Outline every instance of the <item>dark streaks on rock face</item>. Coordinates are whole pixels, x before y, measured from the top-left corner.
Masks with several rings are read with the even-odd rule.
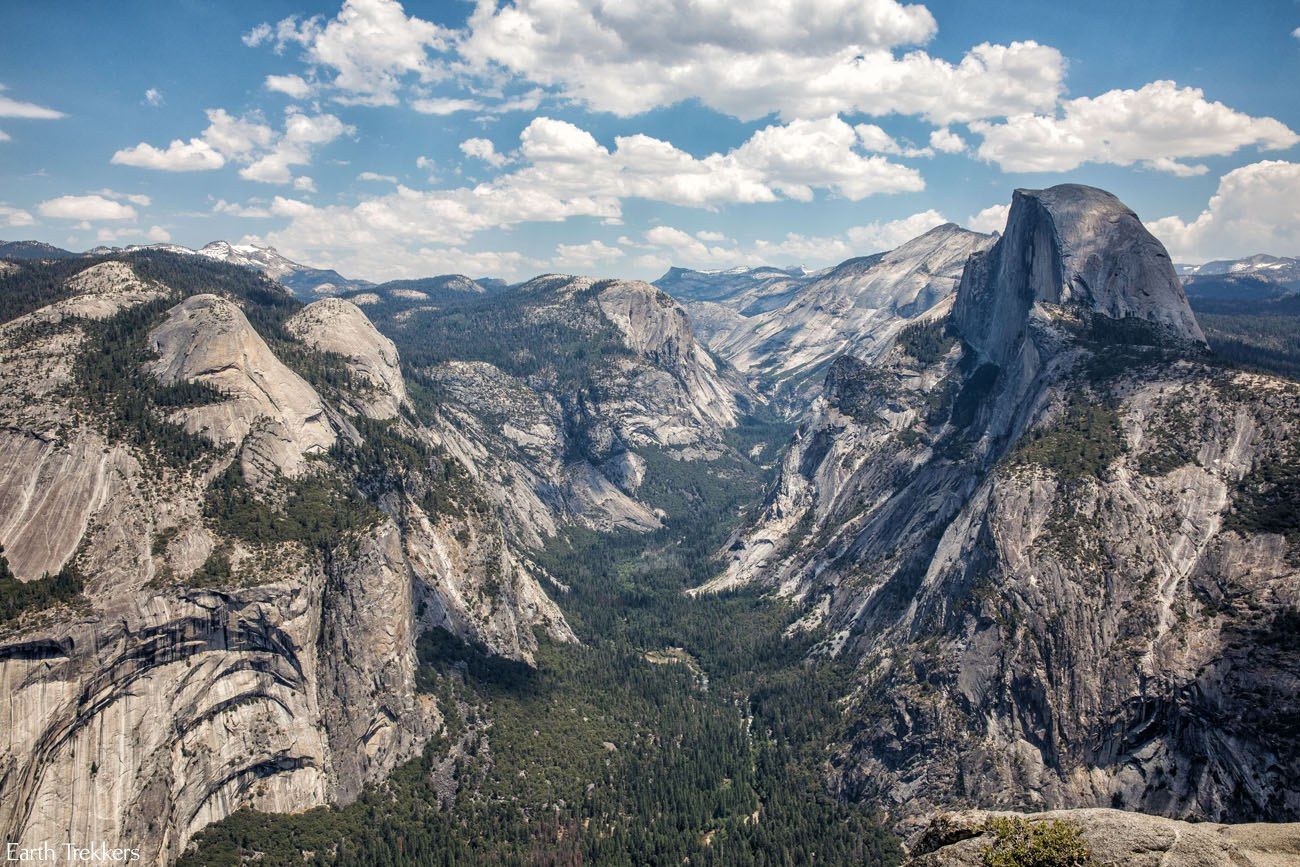
[[[728,546],[726,570],[709,589],[761,581],[809,605],[826,634],[823,650],[853,659],[858,673],[850,721],[832,764],[831,785],[846,797],[888,803],[903,823],[936,806],[1048,807],[1115,806],[1218,821],[1300,818],[1300,744],[1295,737],[1300,666],[1297,554],[1287,536],[1246,530],[1228,520],[1243,479],[1259,466],[1280,467],[1300,424],[1300,387],[1293,382],[1213,368],[1203,358],[1204,341],[1166,254],[1129,209],[1107,192],[1071,185],[1015,194],[1005,234],[989,249],[970,256],[958,288],[950,326],[962,347],[923,362],[896,345],[873,364],[842,358],[830,367],[824,404],[792,445],[762,516]]]

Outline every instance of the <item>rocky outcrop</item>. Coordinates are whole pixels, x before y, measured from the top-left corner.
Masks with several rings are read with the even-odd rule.
[[[526,547],[537,547],[568,523],[603,531],[622,529],[644,531],[660,527],[660,516],[637,494],[648,471],[647,456],[679,460],[714,460],[731,454],[725,435],[759,400],[734,369],[714,358],[696,339],[683,308],[648,283],[548,275],[465,307],[461,316],[472,323],[490,305],[490,317],[504,314],[519,331],[510,335],[523,362],[504,370],[513,361],[447,360],[424,370],[446,396],[436,427],[441,445],[462,459],[506,517],[513,537]],[[419,353],[427,354],[418,320],[399,318],[419,307],[398,312],[396,332]],[[563,348],[554,350],[545,342],[563,334]],[[477,357],[477,346],[465,353]]]
[[[997,813],[978,811],[942,814],[934,818],[913,846],[906,867],[984,867],[984,851],[997,848],[996,838],[987,825],[993,819],[1013,819],[1035,824],[1062,823],[1077,830],[1091,854],[1092,863],[1098,867],[1278,867],[1300,861],[1300,824],[1236,824],[1193,823],[1110,809],[1080,809],[1031,814]]]
[[[206,384],[226,396],[225,400],[179,410],[176,415],[186,429],[218,443],[238,446],[246,477],[261,478],[278,473],[294,478],[304,470],[306,457],[325,452],[337,437],[323,400],[307,382],[278,359],[234,303],[214,295],[193,295],[172,309],[165,321],[150,334],[150,344],[157,357],[147,365],[149,371],[165,383],[192,382]]]
[[[684,408],[697,422],[723,429],[734,427],[742,413],[745,388],[731,373],[722,371],[714,360],[696,340],[685,310],[666,295],[649,284],[638,281],[612,281],[601,288],[596,296],[600,309],[621,333],[628,348],[653,363],[658,370],[677,380],[683,392],[681,399]],[[674,444],[682,435],[656,427],[645,429],[643,436],[658,438],[661,444]],[[672,389],[646,384],[645,393],[654,394]]]
[[[790,414],[800,415],[813,398],[830,361],[845,353],[869,359],[876,355],[907,321],[927,311],[954,292],[968,256],[993,244],[993,237],[945,223],[889,252],[850,260],[823,272],[777,280],[756,281],[751,289],[715,301],[709,298],[688,302],[688,310],[710,324],[707,333],[710,348],[726,359],[758,386],[775,395]],[[726,308],[731,317],[720,314],[718,307]],[[774,307],[768,299],[779,299],[782,303]]]
[[[792,444],[760,518],[727,545],[725,570],[706,590],[759,582],[804,603],[808,614],[795,628],[822,631],[821,651],[853,659],[857,672],[848,727],[832,763],[831,783],[844,796],[888,804],[899,821],[939,805],[1018,808],[1117,806],[1182,818],[1290,820],[1300,815],[1300,756],[1291,733],[1300,658],[1281,637],[1295,620],[1300,594],[1294,534],[1257,518],[1270,496],[1262,492],[1296,465],[1289,443],[1300,425],[1300,388],[1294,382],[1213,367],[1201,355],[1199,332],[1166,262],[1128,210],[1100,191],[1070,187],[1016,194],[1005,237],[966,266],[950,320],[904,334],[872,364],[846,356],[832,364],[823,400]]]
[[[68,566],[85,581],[82,595],[0,624],[0,837],[24,847],[96,841],[139,849],[144,863],[170,864],[200,828],[244,807],[281,812],[346,802],[421,749],[442,724],[439,706],[416,688],[416,638],[430,626],[442,626],[497,653],[531,661],[538,634],[574,641],[573,633],[458,462],[434,448],[431,433],[399,420],[391,435],[404,438],[378,476],[358,456],[371,447],[331,399],[359,406],[372,389],[325,398],[278,358],[239,307],[257,301],[195,294],[164,311],[97,332],[89,323],[117,310],[177,294],[175,289],[133,283],[129,265],[114,260],[83,271],[58,290],[55,303],[0,326],[0,543],[19,580],[30,581]],[[146,369],[162,383],[208,382],[226,398],[216,403],[143,405],[156,421],[167,415],[213,442],[213,448],[179,464],[139,437],[160,427],[134,423],[81,395],[77,367],[93,340],[136,340],[156,352]],[[356,518],[322,543],[270,531],[292,502],[294,484],[307,485],[311,521],[334,521],[328,509],[345,497]],[[223,489],[223,496],[254,497],[261,505],[241,524],[218,521],[210,509],[213,482],[238,460],[257,489]],[[391,375],[398,360],[381,356]]]
[[[332,298],[312,302],[288,320],[286,330],[316,350],[333,353],[344,358],[362,393],[360,410],[371,418],[382,419],[395,417],[406,398],[405,384],[401,374],[397,349],[391,340],[380,333],[360,309],[353,302]]]
[[[964,271],[953,313],[954,324],[962,337],[994,363],[1003,365],[1018,346],[1034,305],[1045,304],[1082,309],[1113,319],[1141,319],[1172,339],[1204,346],[1204,337],[1192,313],[1166,250],[1145,228],[1135,214],[1112,195],[1098,189],[1076,185],[1063,185],[1042,191],[1016,190],[1004,236],[986,253],[976,254]]]

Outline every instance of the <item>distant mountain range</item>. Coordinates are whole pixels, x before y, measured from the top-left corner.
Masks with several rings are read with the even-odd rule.
[[[906,323],[945,303],[955,290],[968,256],[993,244],[995,236],[972,232],[950,223],[935,228],[891,251],[852,259],[823,270],[761,268],[708,271],[670,270],[654,284],[685,303],[698,333],[712,349],[748,376],[752,385],[776,398],[779,405],[796,415],[809,404],[808,394],[819,389],[828,365],[838,356],[847,353],[869,359]]]
[[[1199,265],[1175,264],[1175,270],[1180,277],[1198,277],[1228,275],[1250,275],[1277,282],[1289,282],[1300,281],[1300,258],[1290,257],[1280,257],[1267,254],[1257,254],[1240,259],[1216,260]]]

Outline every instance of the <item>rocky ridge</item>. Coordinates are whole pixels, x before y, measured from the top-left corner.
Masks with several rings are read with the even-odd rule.
[[[894,250],[845,262],[815,274],[752,280],[739,292],[717,293],[718,301],[697,290],[691,291],[688,311],[706,325],[702,331],[711,349],[735,366],[761,391],[778,396],[778,403],[789,413],[797,415],[811,402],[830,362],[845,353],[871,360],[909,320],[929,310],[954,292],[968,256],[993,244],[993,237],[945,223]]]
[[[393,349],[350,304],[298,310],[274,284],[213,265],[174,265],[175,286],[133,276],[143,263],[129,258],[93,264],[65,281],[45,304],[0,325],[0,414],[0,544],[20,582],[49,582],[56,572],[81,589],[77,595],[0,624],[0,691],[7,711],[0,742],[0,826],[6,839],[25,846],[88,840],[139,848],[148,863],[169,863],[198,829],[242,807],[288,812],[348,799],[417,752],[441,726],[441,710],[416,685],[416,637],[435,625],[507,657],[530,660],[538,631],[562,642],[574,636],[462,466],[417,421],[350,414],[349,407],[370,407],[378,378],[390,402],[404,389]],[[346,377],[314,347],[332,327],[347,325],[358,342],[343,359]],[[220,296],[198,290],[217,284],[228,288]],[[16,287],[22,270],[0,275]]]
[[[728,545],[725,570],[705,591],[758,582],[807,606],[800,628],[822,630],[822,651],[852,659],[857,672],[846,728],[829,775],[842,796],[884,802],[902,823],[944,804],[1026,809],[1109,806],[1204,820],[1294,819],[1300,811],[1300,758],[1288,731],[1300,661],[1284,640],[1300,603],[1294,527],[1272,519],[1269,479],[1294,462],[1289,443],[1300,420],[1300,389],[1292,381],[1214,367],[1202,358],[1203,342],[1166,254],[1126,207],[1101,190],[1067,186],[1015,195],[1005,236],[966,265],[950,318],[903,329],[873,365],[847,355],[832,364],[818,408],[796,436],[760,517]]]
[[[732,454],[724,434],[760,402],[736,371],[713,357],[696,339],[683,307],[647,283],[548,275],[488,296],[453,285],[431,287],[423,299],[381,292],[379,304],[367,307],[447,399],[440,409],[440,443],[461,458],[500,508],[523,544],[535,547],[570,522],[603,531],[621,528],[642,531],[658,528],[661,519],[637,495],[651,459],[710,461]],[[490,330],[501,349],[464,335]],[[443,328],[444,320],[458,323],[454,332]]]
[[[1109,809],[1078,809],[1033,814],[999,813],[976,811],[943,814],[935,818],[913,847],[905,867],[983,867],[985,850],[996,847],[995,836],[989,829],[990,819],[1020,820],[1033,825],[1056,822],[1078,830],[1096,867],[1280,867],[1300,860],[1300,824],[1237,824],[1192,823]]]

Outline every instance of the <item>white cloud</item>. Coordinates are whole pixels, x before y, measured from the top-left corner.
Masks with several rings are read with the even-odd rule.
[[[931,148],[916,148],[909,144],[905,146],[901,144],[877,125],[864,123],[856,125],[854,129],[863,148],[871,152],[912,157],[928,157],[934,155]]]
[[[145,230],[135,227],[113,228],[102,228],[97,231],[96,236],[98,242],[102,244],[109,244],[127,240],[137,243],[143,241],[149,243],[166,243],[172,240],[170,233],[163,227],[155,225]]]
[[[111,159],[112,163],[172,172],[212,170],[221,168],[230,160],[244,165],[239,174],[246,179],[270,183],[286,184],[292,180],[291,167],[310,164],[313,148],[355,131],[331,114],[306,115],[293,106],[286,110],[284,130],[278,134],[258,113],[236,117],[223,109],[208,109],[205,113],[209,123],[201,136],[187,141],[173,140],[165,150],[145,143],[117,151]]]
[[[258,24],[248,32],[242,35],[241,40],[247,47],[256,47],[273,41],[275,36],[275,29],[268,23],[264,22]]]
[[[264,85],[269,91],[282,93],[294,99],[303,99],[311,95],[312,87],[304,78],[298,75],[291,74],[287,75],[268,75],[265,79]]]
[[[735,150],[697,158],[664,141],[643,135],[616,137],[612,150],[600,144],[589,132],[566,122],[538,116],[520,135],[519,167],[473,187],[419,191],[400,185],[393,192],[352,205],[317,206],[277,196],[270,210],[289,219],[288,225],[269,235],[270,242],[290,256],[313,262],[349,257],[357,263],[372,260],[387,271],[416,246],[442,245],[458,247],[477,232],[528,222],[555,222],[578,216],[618,222],[624,199],[639,198],[698,208],[811,197],[816,190],[829,190],[856,200],[871,194],[920,189],[924,183],[913,169],[859,153],[854,129],[837,118],[766,127]],[[358,263],[350,269],[365,274]]]
[[[1183,165],[1177,159],[1229,154],[1252,144],[1264,149],[1282,149],[1300,142],[1300,137],[1274,118],[1254,118],[1207,99],[1199,88],[1181,88],[1171,81],[1156,81],[1136,90],[1112,90],[1095,97],[1083,97],[1063,102],[1060,116],[1027,114],[1011,117],[1002,123],[973,122],[970,129],[983,137],[977,155],[998,164],[1004,171],[1067,171],[1087,162],[1145,166],[1182,175],[1202,173],[1200,167]]]
[[[937,151],[947,153],[959,153],[965,151],[966,143],[962,137],[946,127],[932,131],[929,139],[930,147]]]
[[[10,136],[2,130],[0,130],[0,142],[8,141],[12,140]]]
[[[975,231],[988,233],[1004,231],[1010,208],[1010,204],[994,204],[983,209],[968,218],[966,227]]]
[[[467,111],[481,111],[485,109],[485,105],[477,100],[437,97],[435,98],[425,98],[413,100],[410,104],[413,109],[420,113],[440,116],[444,116]]]
[[[16,100],[0,93],[0,117],[28,119],[58,119],[66,116],[63,112],[35,104]],[[0,85],[0,92],[7,89],[4,85]]]
[[[304,192],[313,193],[317,191],[314,180],[308,176],[300,176],[293,179],[292,185],[293,189]]]
[[[185,142],[178,139],[171,142],[166,149],[160,149],[146,143],[141,143],[133,147],[119,150],[111,157],[111,163],[156,170],[173,172],[214,170],[225,166],[225,158],[205,141],[195,138]]]
[[[782,265],[791,264],[803,264],[813,266],[830,265],[854,256],[876,251],[857,251],[842,237],[823,237],[809,236],[798,233],[787,233],[785,237],[778,241],[759,240],[754,243],[752,261]]]
[[[459,146],[460,150],[466,155],[480,160],[494,167],[499,167],[505,164],[507,158],[496,151],[492,141],[482,138],[473,138],[463,141]]]
[[[1169,216],[1147,223],[1148,229],[1164,243],[1175,260],[1196,262],[1217,258],[1233,258],[1261,252],[1290,256],[1300,252],[1300,163],[1281,161],[1262,161],[1232,170],[1221,178],[1216,192],[1210,199],[1205,209],[1190,223],[1176,216]]]
[[[649,246],[667,252],[647,254],[635,259],[632,265],[644,272],[658,270],[670,264],[698,267],[725,267],[740,264],[781,264],[799,263],[817,266],[836,264],[846,259],[892,249],[948,221],[940,212],[927,210],[906,217],[847,228],[841,235],[814,236],[791,232],[778,240],[761,239],[741,246],[720,233],[704,231],[691,234],[673,227],[657,226],[645,232],[644,237]],[[643,246],[622,238],[624,246]]]
[[[445,51],[453,31],[407,14],[397,0],[346,0],[336,17],[326,22],[319,16],[304,20],[288,17],[276,25],[260,24],[244,36],[245,44],[253,46],[274,42],[279,51],[291,44],[302,46],[304,62],[332,72],[331,84],[339,101],[367,105],[392,105],[398,103],[398,92],[405,78],[412,76],[423,82],[435,81],[446,74],[429,56],[429,50]]]
[[[307,115],[291,109],[286,114],[284,131],[269,150],[259,155],[239,172],[242,178],[264,183],[285,184],[292,179],[291,167],[310,165],[314,148],[328,143],[343,135],[355,133],[354,128],[345,124],[337,117],[331,114]]]
[[[29,212],[1,203],[0,204],[0,224],[10,227],[16,227],[29,226],[34,224],[35,220]]]
[[[382,182],[395,184],[399,181],[395,176],[377,173],[372,171],[365,171],[358,174],[357,179],[361,181]]]
[[[1060,91],[1064,62],[1058,50],[1032,42],[974,46],[956,65],[916,50],[898,56],[896,48],[926,44],[937,30],[933,16],[922,5],[903,5],[895,0],[753,0],[744,4],[670,2],[613,4],[602,0],[513,0],[499,6],[494,0],[479,0],[470,20],[470,34],[458,47],[469,67],[485,73],[501,67],[531,82],[560,89],[563,95],[598,110],[626,116],[693,98],[712,108],[750,121],[776,111],[786,118],[823,116],[839,112],[918,114],[940,123],[1051,109]]]
[[[657,226],[643,233],[645,240],[651,245],[669,250],[672,261],[689,264],[704,265],[725,261],[729,263],[740,255],[734,246],[709,246],[706,239],[669,226]]]
[[[269,218],[274,216],[270,210],[260,205],[242,205],[221,199],[214,204],[212,209],[213,213],[249,218]]]
[[[144,96],[143,102],[147,105],[153,107],[157,107],[164,104],[164,98],[162,93],[159,89],[151,87],[146,90]]]
[[[867,253],[871,253],[890,250],[948,221],[944,215],[937,211],[931,209],[902,218],[883,222],[873,222],[866,225],[849,228],[845,234],[849,241],[857,249]]]
[[[42,202],[36,207],[42,217],[89,222],[100,221],[135,220],[138,214],[133,207],[100,195],[71,196],[66,195]]]
[[[556,248],[555,255],[552,261],[553,265],[565,271],[583,271],[601,263],[613,261],[626,255],[622,249],[605,244],[597,239],[583,244],[559,244]]]
[[[152,204],[152,200],[149,196],[142,194],[136,194],[124,193],[105,188],[96,192],[100,195],[117,200],[125,201],[137,206],[146,207]]]
[[[203,140],[227,159],[246,160],[253,152],[268,147],[275,138],[275,131],[262,120],[260,114],[236,118],[223,109],[210,109],[205,112],[210,124],[201,135]]]
[[[1193,177],[1207,174],[1209,170],[1208,166],[1201,164],[1189,165],[1167,157],[1159,157],[1151,160],[1145,160],[1141,163],[1146,168],[1171,174],[1177,177]]]
[[[1298,27],[1292,31],[1291,36],[1299,40],[1300,40],[1300,27]]]
[[[796,120],[785,126],[770,126],[757,132],[733,154],[736,164],[759,171],[776,192],[801,201],[811,201],[814,187],[828,187],[855,201],[874,194],[924,190],[924,181],[915,169],[890,162],[882,156],[864,156],[854,151],[859,135],[846,123],[836,116],[819,120]]]
[[[422,155],[416,158],[416,167],[422,170],[433,170],[436,166],[436,162],[430,158]]]

